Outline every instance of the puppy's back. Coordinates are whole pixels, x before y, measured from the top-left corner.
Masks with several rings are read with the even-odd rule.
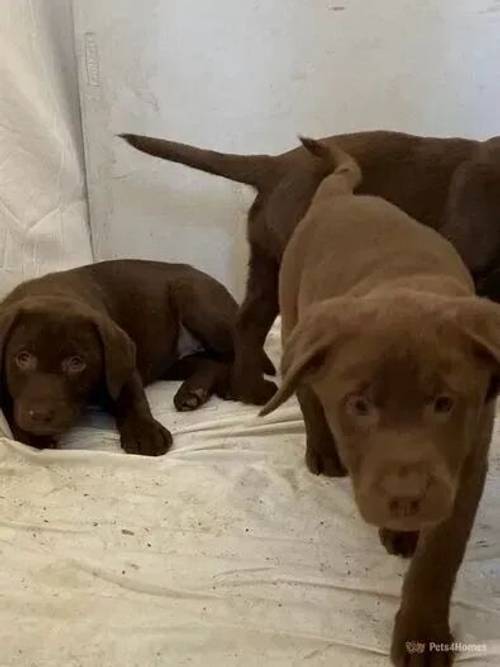
[[[446,278],[472,289],[471,279],[458,254],[450,243],[433,230],[418,223],[392,204],[380,198],[366,195],[341,195],[316,202],[298,226],[285,251],[280,274],[280,306],[284,328],[288,331],[295,325],[300,310],[315,301],[340,296],[365,294],[380,286],[396,281],[411,285],[424,276],[442,277],[443,285]]]

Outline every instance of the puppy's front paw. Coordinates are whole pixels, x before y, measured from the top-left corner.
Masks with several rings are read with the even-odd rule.
[[[310,472],[316,475],[322,474],[329,477],[342,477],[347,476],[348,472],[341,462],[337,454],[330,456],[321,453],[309,446],[306,448],[305,462]]]
[[[404,558],[409,558],[414,554],[417,544],[419,535],[419,531],[410,531],[406,532],[400,531],[396,531],[385,528],[381,528],[379,531],[379,536],[381,543],[389,554],[400,556]]]
[[[159,456],[165,454],[171,446],[172,442],[172,437],[169,431],[153,418],[149,417],[134,416],[127,419],[122,425],[120,429],[121,445],[126,453],[148,456]]]
[[[400,609],[396,617],[391,650],[391,657],[393,664],[397,667],[448,667],[453,664],[454,656],[451,646],[454,641],[449,628],[447,619],[439,620],[432,618],[432,600],[428,609],[423,609],[417,614],[407,612],[403,614]]]

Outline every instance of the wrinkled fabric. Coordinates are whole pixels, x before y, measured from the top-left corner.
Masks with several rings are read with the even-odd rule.
[[[91,242],[88,225],[77,79],[75,62],[71,3],[67,0],[52,0],[45,2],[34,0],[1,0],[0,38],[0,298],[21,281],[54,270],[67,268],[92,261]]]

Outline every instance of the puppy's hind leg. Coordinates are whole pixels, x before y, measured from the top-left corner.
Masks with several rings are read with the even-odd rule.
[[[273,322],[278,314],[278,279],[279,267],[275,261],[266,257],[255,245],[251,245],[250,252],[249,271],[245,298],[238,313],[235,331],[235,360],[232,372],[231,385],[232,395],[237,399],[250,404],[263,405],[273,396],[277,389],[275,384],[262,378],[262,372],[271,374],[272,369],[269,360],[265,361],[263,349],[264,342]]]
[[[193,411],[208,401],[213,394],[225,398],[228,392],[230,364],[211,358],[203,353],[186,357],[176,362],[172,368],[168,371],[166,379],[184,380],[174,397],[174,405],[178,411]]]
[[[305,459],[307,467],[315,475],[323,474],[331,477],[341,477],[347,475],[347,471],[343,465],[338,454],[336,444],[325,417],[322,405],[310,387],[301,386],[296,393],[303,416],[306,430],[306,454]]]

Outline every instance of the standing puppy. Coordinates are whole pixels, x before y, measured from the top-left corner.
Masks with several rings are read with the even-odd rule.
[[[52,274],[21,284],[0,305],[1,406],[17,439],[38,448],[53,447],[60,436],[72,426],[87,403],[98,402],[114,415],[125,452],[147,455],[162,455],[173,442],[170,433],[153,418],[143,386],[159,379],[184,379],[174,399],[177,410],[191,410],[205,402],[213,392],[226,393],[225,384],[233,354],[233,333],[237,304],[225,288],[211,277],[187,265],[135,260],[117,260],[98,263]]]
[[[379,527],[381,539],[390,552],[414,556],[403,586],[402,603],[396,618],[391,654],[395,665],[417,667],[445,665],[452,663],[452,652],[432,652],[432,642],[451,644],[448,618],[451,593],[483,489],[492,427],[500,353],[500,308],[474,295],[471,277],[453,247],[436,232],[417,223],[399,209],[381,198],[351,194],[359,174],[352,162],[344,160],[321,183],[307,213],[292,236],[283,256],[279,288],[284,350],[282,362],[283,382],[278,392],[262,411],[269,414],[295,391],[303,413],[307,437],[306,463],[312,472],[336,476],[350,473],[357,505],[364,520]],[[302,140],[312,159],[331,164],[337,161],[330,148],[310,140]],[[405,647],[416,641],[425,643],[424,653],[410,655]]]

